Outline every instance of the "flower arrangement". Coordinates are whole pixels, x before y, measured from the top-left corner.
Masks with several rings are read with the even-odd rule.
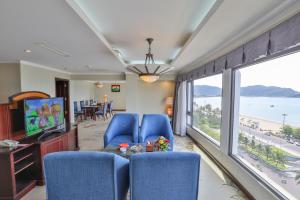
[[[170,141],[164,137],[162,136],[161,135],[155,143],[155,146],[157,151],[168,151],[169,149],[169,145]]]

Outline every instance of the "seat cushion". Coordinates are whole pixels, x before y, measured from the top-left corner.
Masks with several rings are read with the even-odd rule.
[[[123,143],[129,143],[129,144],[133,143],[133,139],[132,136],[126,135],[121,135],[113,137],[111,141],[109,141],[109,144],[117,145]]]

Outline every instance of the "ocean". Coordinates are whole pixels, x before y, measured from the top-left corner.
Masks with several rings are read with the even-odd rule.
[[[240,114],[248,116],[256,117],[271,121],[282,123],[283,119],[283,114],[287,114],[285,121],[285,123],[293,126],[300,127],[300,98],[294,98],[262,97],[241,97],[240,102]],[[199,98],[194,98],[194,102],[200,105],[211,104],[213,108],[221,107],[221,97],[201,97]]]

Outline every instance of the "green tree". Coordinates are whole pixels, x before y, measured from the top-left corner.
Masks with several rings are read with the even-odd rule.
[[[297,128],[293,130],[294,137],[298,139],[300,139],[300,128]]]
[[[238,139],[239,143],[243,143],[244,141],[244,137],[242,133],[239,133],[239,135]]]
[[[252,144],[250,144],[252,149],[255,149],[256,145],[254,140],[252,138],[251,143]]]
[[[265,147],[265,151],[267,159],[268,160],[269,160],[269,156],[270,157],[272,153],[270,145],[266,145]]]
[[[291,126],[287,125],[283,126],[281,130],[282,134],[286,135],[289,139],[292,134],[293,136],[293,128]]]
[[[246,147],[247,147],[249,143],[249,139],[246,137],[244,137],[244,143]]]
[[[286,158],[285,154],[281,151],[275,151],[276,165],[277,167],[278,163],[285,164],[286,160]]]
[[[263,149],[262,144],[260,142],[257,146],[257,149],[259,153],[262,153]]]

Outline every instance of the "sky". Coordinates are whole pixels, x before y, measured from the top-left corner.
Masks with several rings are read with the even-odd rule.
[[[256,85],[275,86],[287,88],[291,88],[295,90],[300,92],[300,52],[292,54],[261,63],[244,68],[240,69],[241,77],[241,87]],[[195,80],[195,84],[199,84],[210,85],[214,86],[221,87],[222,85],[221,75],[216,75],[203,79]]]

